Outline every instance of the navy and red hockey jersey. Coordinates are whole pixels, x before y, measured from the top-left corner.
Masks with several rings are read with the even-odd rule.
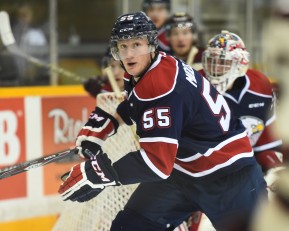
[[[226,91],[223,95],[226,99],[234,116],[239,117],[246,128],[257,160],[264,170],[274,167],[282,163],[281,162],[276,154],[274,150],[279,150],[282,143],[280,139],[274,136],[272,131],[276,117],[275,116],[275,102],[272,87],[268,78],[258,71],[250,69],[246,72],[246,75],[236,79],[231,89]],[[205,76],[203,69],[199,72]]]
[[[125,88],[128,94],[128,98],[119,105],[117,111],[127,124],[136,123],[138,134],[140,138],[140,150],[129,153],[113,164],[119,175],[121,183],[125,184],[165,179],[170,175],[174,168],[190,176],[194,179],[211,179],[229,174],[242,168],[256,163],[250,143],[244,127],[239,119],[233,119],[229,106],[223,96],[219,94],[209,81],[183,62],[173,57],[160,52],[152,65],[139,81],[135,84],[132,77],[125,73]]]

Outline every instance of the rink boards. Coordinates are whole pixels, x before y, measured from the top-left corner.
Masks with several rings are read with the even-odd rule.
[[[0,90],[0,168],[5,167],[63,150],[69,149],[74,143],[75,138],[80,128],[86,121],[90,112],[95,106],[95,99],[87,95],[81,86],[41,87],[9,88],[4,88]],[[0,181],[0,231],[27,230],[50,230],[54,223],[61,208],[61,202],[57,192],[60,182],[60,176],[71,168],[76,162],[69,162],[63,163],[56,163],[32,170]]]

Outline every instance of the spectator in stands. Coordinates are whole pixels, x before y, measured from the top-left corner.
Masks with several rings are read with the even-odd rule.
[[[30,5],[26,4],[21,5],[17,11],[17,17],[16,22],[12,28],[13,32],[16,42],[20,49],[26,53],[30,54],[34,52],[41,46],[46,46],[47,42],[46,38],[42,30],[33,26],[33,11]],[[37,84],[35,79],[39,80],[47,74],[47,70],[40,69],[33,64],[29,64],[25,59],[17,57],[16,61],[18,70],[18,74],[20,79],[20,83],[26,85],[32,85]],[[45,59],[45,54],[41,55],[32,54],[33,56],[41,59]]]

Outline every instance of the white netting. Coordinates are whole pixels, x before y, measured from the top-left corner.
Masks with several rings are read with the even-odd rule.
[[[126,186],[108,187],[95,198],[85,203],[69,202],[63,202],[64,209],[60,214],[59,218],[52,231],[107,231],[110,229],[111,223],[118,211],[121,210],[136,187],[136,185]],[[130,127],[124,125],[119,127],[117,134],[107,139],[103,148],[113,162],[117,160],[128,152],[137,150],[139,144]],[[118,101],[114,93],[106,93],[102,94],[99,94],[97,98],[97,105],[109,113],[114,114]]]

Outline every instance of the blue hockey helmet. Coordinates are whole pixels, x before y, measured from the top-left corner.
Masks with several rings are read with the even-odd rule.
[[[145,11],[146,12],[149,7],[158,6],[165,6],[169,12],[171,8],[171,1],[169,0],[143,0],[142,7],[143,7],[143,11]]]
[[[147,40],[150,48],[150,52],[155,51],[158,45],[157,34],[158,33],[156,27],[151,20],[144,12],[136,12],[138,13],[126,14],[122,15],[117,19],[115,24],[112,30],[110,40],[111,53],[116,60],[121,60],[121,58],[118,51],[117,42],[123,40],[136,39],[145,37]]]

